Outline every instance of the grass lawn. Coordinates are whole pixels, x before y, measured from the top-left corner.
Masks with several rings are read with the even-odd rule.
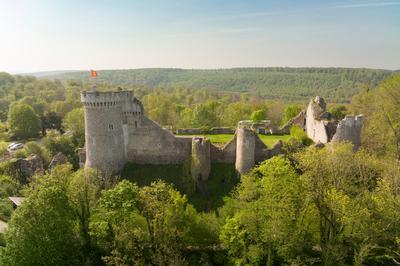
[[[212,143],[219,144],[224,144],[228,142],[232,139],[234,135],[232,134],[205,134],[203,135],[183,135],[186,136],[202,136],[206,137],[210,139]],[[272,147],[275,143],[279,141],[279,140],[286,141],[290,138],[290,135],[263,135],[259,134],[260,139],[269,147]]]

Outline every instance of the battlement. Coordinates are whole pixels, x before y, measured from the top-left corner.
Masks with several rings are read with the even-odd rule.
[[[123,94],[122,96],[120,92],[81,92],[81,101],[85,107],[108,108],[112,108],[118,106],[120,106],[124,99]]]

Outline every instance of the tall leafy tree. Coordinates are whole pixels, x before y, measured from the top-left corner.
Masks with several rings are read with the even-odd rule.
[[[82,257],[74,230],[75,224],[75,220],[73,210],[68,199],[65,183],[63,182],[70,172],[67,171],[63,176],[59,171],[57,176],[46,176],[36,184],[23,204],[17,208],[12,217],[6,235],[6,247],[1,251],[0,260],[2,265],[81,265]]]
[[[63,124],[64,128],[72,132],[73,136],[74,136],[78,143],[78,146],[83,146],[85,141],[85,131],[84,112],[83,108],[77,108],[67,113],[63,121]]]
[[[296,116],[301,112],[301,108],[299,106],[295,105],[290,105],[286,107],[284,112],[284,116],[281,124],[285,124],[286,123],[292,118]]]
[[[252,112],[250,117],[252,121],[258,122],[262,120],[265,120],[266,118],[266,114],[265,110],[259,109],[261,110],[257,110]]]
[[[93,216],[91,225],[92,233],[106,254],[104,257],[106,262],[111,265],[130,265],[134,264],[153,265],[180,265],[185,264],[185,256],[190,246],[203,247],[213,242],[214,238],[200,217],[191,205],[187,203],[187,199],[170,186],[162,182],[154,183],[150,186],[141,188],[127,181],[122,181],[115,188],[103,192],[100,198],[99,203]]]
[[[39,135],[41,128],[41,122],[40,118],[36,113],[31,106],[21,103],[12,103],[8,115],[8,120],[7,120],[11,136],[18,138],[25,138],[36,137]]]
[[[275,157],[266,161],[252,171],[249,175],[242,177],[241,183],[234,193],[233,205],[227,204],[225,208],[229,208],[231,212],[221,230],[220,239],[226,248],[233,263],[237,265],[273,265],[279,262],[290,263],[296,263],[297,257],[302,256],[304,263],[312,253],[312,248],[314,241],[312,231],[313,223],[313,210],[309,208],[300,177],[289,161],[283,157]]]
[[[400,75],[396,74],[382,82],[377,90],[372,91],[367,89],[358,95],[354,96],[352,104],[352,108],[355,112],[364,114],[366,117],[362,133],[362,141],[365,148],[371,152],[383,156],[387,156],[400,159],[400,82]]]

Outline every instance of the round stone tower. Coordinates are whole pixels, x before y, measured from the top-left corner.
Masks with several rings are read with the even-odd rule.
[[[115,92],[98,92],[93,91],[89,92],[81,92],[81,100],[84,106],[85,120],[85,135],[86,157],[85,167],[95,168],[100,170],[105,174],[110,174],[119,172],[123,167],[125,163],[125,153],[123,128],[122,105],[124,100],[121,93]]]
[[[235,168],[240,174],[244,174],[250,171],[255,164],[255,133],[251,130],[243,126],[239,126],[236,131],[236,157]]]

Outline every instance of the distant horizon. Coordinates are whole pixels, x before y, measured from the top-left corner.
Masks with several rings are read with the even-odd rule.
[[[357,67],[326,67],[310,66],[312,67],[304,66],[259,66],[255,67],[249,66],[242,67],[234,67],[212,68],[192,68],[170,67],[150,67],[128,68],[117,68],[109,69],[111,68],[99,69],[76,69],[54,70],[37,71],[29,72],[12,72],[0,71],[0,72],[4,72],[8,73],[12,75],[23,75],[42,74],[55,72],[66,73],[79,72],[83,72],[87,71],[89,73],[90,70],[101,71],[108,71],[129,70],[135,70],[158,69],[168,69],[191,70],[217,70],[240,69],[248,69],[255,68],[253,69],[272,68],[282,68],[305,69],[326,69],[330,68],[343,69],[363,69],[374,70],[391,71],[393,72],[400,71],[400,69],[387,69],[379,68]]]
[[[0,33],[4,39],[0,43],[0,71],[11,73],[32,73],[62,69],[128,69],[151,68],[214,69],[244,67],[271,67],[275,66],[298,67],[338,67],[400,70],[400,0],[334,0],[330,1],[310,0],[253,1],[231,0],[165,0],[79,1],[18,0],[20,1],[2,1],[2,15],[0,19]]]

